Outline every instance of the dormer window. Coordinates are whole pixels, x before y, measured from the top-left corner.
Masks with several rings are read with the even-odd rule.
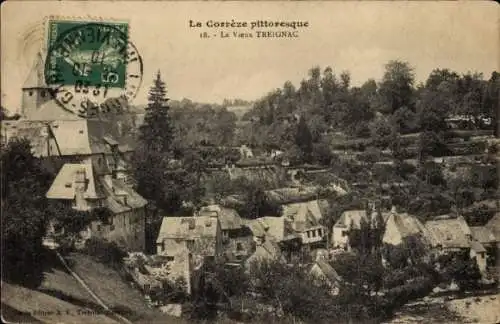
[[[72,187],[72,183],[69,182],[65,184],[66,189],[67,188],[71,188]]]
[[[29,91],[29,96],[32,96],[33,95],[33,91]]]
[[[83,130],[79,130],[79,133],[82,134],[85,132]]]
[[[44,98],[46,94],[46,92],[45,91],[41,91],[41,97]]]

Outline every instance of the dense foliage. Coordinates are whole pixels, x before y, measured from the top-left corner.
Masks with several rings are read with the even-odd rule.
[[[471,73],[460,75],[447,69],[437,69],[432,72],[425,84],[415,85],[414,69],[406,62],[390,61],[385,67],[385,71],[381,81],[368,80],[361,87],[351,87],[349,73],[343,72],[338,78],[333,72],[333,68],[327,67],[322,73],[319,67],[312,68],[309,72],[309,78],[302,80],[297,90],[291,82],[286,82],[283,87],[272,92],[257,101],[253,109],[245,115],[244,119],[252,122],[244,126],[240,134],[240,141],[246,141],[255,146],[292,150],[297,146],[301,152],[310,151],[311,143],[320,143],[326,139],[331,145],[335,133],[341,132],[350,137],[370,137],[374,145],[383,149],[389,147],[397,134],[421,132],[420,156],[436,156],[448,154],[444,139],[447,126],[445,119],[452,116],[459,115],[466,119],[466,128],[474,129],[495,127],[497,118],[498,96],[500,88],[498,73],[493,71],[490,79],[486,81],[481,74]],[[294,136],[299,131],[303,140],[294,142]],[[304,154],[303,161],[310,160],[310,155]],[[485,118],[492,118],[486,125]],[[307,131],[303,123],[307,122]]]

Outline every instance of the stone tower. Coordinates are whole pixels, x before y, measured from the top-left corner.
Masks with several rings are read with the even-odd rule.
[[[25,82],[22,89],[22,95],[21,116],[28,119],[35,112],[46,102],[50,100],[50,96],[49,89],[46,84],[44,78],[44,68],[43,59],[41,53],[38,53],[37,57]]]

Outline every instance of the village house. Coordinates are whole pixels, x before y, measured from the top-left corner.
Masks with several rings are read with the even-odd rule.
[[[380,222],[385,222],[391,213],[380,213],[376,211],[369,213],[364,209],[359,210],[348,210],[343,212],[340,217],[334,225],[332,229],[331,246],[335,249],[341,249],[347,251],[351,249],[349,242],[349,234],[351,230],[360,230],[363,223],[368,224],[372,229],[381,226]],[[380,215],[381,219],[378,219]]]
[[[134,138],[125,129],[124,119],[117,117],[112,120],[104,118],[100,119],[86,119],[73,112],[62,108],[51,96],[50,89],[45,83],[43,58],[39,53],[22,88],[22,103],[20,109],[21,119],[2,121],[1,139],[4,144],[11,140],[24,138],[30,141],[32,152],[47,170],[54,173],[55,179],[47,194],[47,198],[61,201],[71,205],[77,210],[84,211],[105,210],[111,214],[105,222],[93,220],[90,227],[83,233],[85,239],[94,236],[116,242],[130,251],[142,251],[144,247],[144,217],[146,201],[126,185],[130,180],[128,173],[128,161],[135,146]],[[117,99],[123,106],[128,104],[121,99]]]
[[[436,219],[425,222],[425,227],[429,234],[431,246],[438,254],[458,252],[469,252],[471,247],[472,233],[468,225],[463,217],[461,216],[455,218],[446,218],[438,217]]]
[[[484,246],[479,242],[475,240],[472,240],[470,244],[471,245],[470,250],[470,254],[469,254],[471,258],[475,258],[476,262],[481,273],[484,276],[488,273],[486,272],[487,268],[487,252]]]
[[[197,214],[199,216],[207,216],[216,217],[219,221],[221,229],[222,244],[222,248],[227,260],[230,261],[240,261],[244,259],[253,252],[253,239],[251,230],[246,226],[236,210],[218,205],[209,205],[201,208]]]
[[[92,164],[88,163],[72,164],[68,163],[63,165],[46,194],[47,198],[66,203],[76,210],[89,212],[103,210],[109,215],[104,219],[92,219],[87,231],[88,235],[114,242],[128,251],[145,251],[145,208],[147,201],[128,186],[121,180],[115,179],[110,175],[98,177]]]
[[[483,226],[471,226],[470,228],[472,235],[473,240],[475,240],[482,244],[485,248],[489,249],[493,249],[497,246],[498,240],[491,229],[489,227]]]
[[[164,217],[156,240],[157,254],[162,255],[174,255],[184,243],[180,243],[185,241],[187,248],[192,257],[192,261],[195,267],[202,265],[204,261],[210,260],[214,260],[222,254],[222,241],[220,223],[217,217],[211,216],[194,216],[189,217]]]
[[[317,259],[312,265],[308,273],[314,278],[318,285],[322,285],[326,283],[330,289],[330,291],[333,296],[338,295],[340,286],[342,279],[331,265],[326,261],[321,259]]]
[[[495,214],[488,222],[485,226],[487,228],[491,231],[495,238],[497,243],[496,242],[497,249],[500,248],[500,212],[496,212]]]
[[[255,241],[255,251],[245,260],[244,265],[246,271],[251,271],[252,267],[262,262],[271,262],[275,261],[286,262],[281,252],[279,244],[272,237],[268,236],[264,236],[262,237],[257,237]]]
[[[284,204],[282,214],[289,222],[293,231],[301,236],[301,243],[309,248],[314,248],[325,247],[326,243],[326,229],[320,222],[323,217],[319,200],[311,200],[311,201],[295,203]]]
[[[472,249],[480,252],[474,252],[477,259],[479,267],[484,273],[488,267],[494,266],[497,258],[498,250],[497,246],[498,244],[498,240],[491,229],[485,226],[472,226],[470,228],[472,235],[473,242],[476,247]],[[481,250],[482,246],[484,249],[484,254]],[[482,265],[479,265],[480,261]]]
[[[188,284],[188,293],[192,293],[199,285],[204,273],[204,269],[221,257],[223,251],[220,222],[216,216],[193,216],[189,217],[164,217],[156,240],[157,254],[163,256],[167,257],[170,267],[175,270],[176,275],[185,279]]]
[[[392,211],[385,222],[385,229],[382,240],[383,243],[395,246],[398,246],[404,243],[406,238],[413,237],[419,239],[423,243],[427,243],[427,231],[425,227],[415,216],[404,213],[399,213]]]
[[[278,217],[272,216],[266,216],[251,220],[245,220],[245,225],[250,230],[253,235],[256,250],[261,249],[260,245],[264,242],[272,242],[273,246],[278,247],[280,256],[284,258],[284,260],[290,261],[292,257],[292,254],[297,254],[300,250],[302,245],[301,242],[300,235],[296,234],[291,227],[290,221],[283,216]],[[276,257],[274,252],[270,254],[272,259]],[[261,251],[256,254],[266,254],[265,251]],[[275,249],[268,248],[269,252]]]
[[[428,231],[431,244],[434,254],[444,254],[457,253],[467,255],[472,259],[475,259],[479,269],[483,276],[487,276],[488,260],[488,252],[483,243],[490,248],[496,243],[492,232],[486,227],[469,227],[464,218],[460,216],[455,218],[449,218],[437,217],[437,219],[425,222],[425,226]]]

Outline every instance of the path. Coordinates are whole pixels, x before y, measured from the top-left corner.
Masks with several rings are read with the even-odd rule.
[[[95,294],[88,286],[68,265],[66,261],[62,255],[57,251],[54,251],[62,264],[65,268],[77,281],[94,299],[97,303],[111,315],[112,315],[124,323],[129,324],[133,324],[132,322],[120,315],[114,312]]]

